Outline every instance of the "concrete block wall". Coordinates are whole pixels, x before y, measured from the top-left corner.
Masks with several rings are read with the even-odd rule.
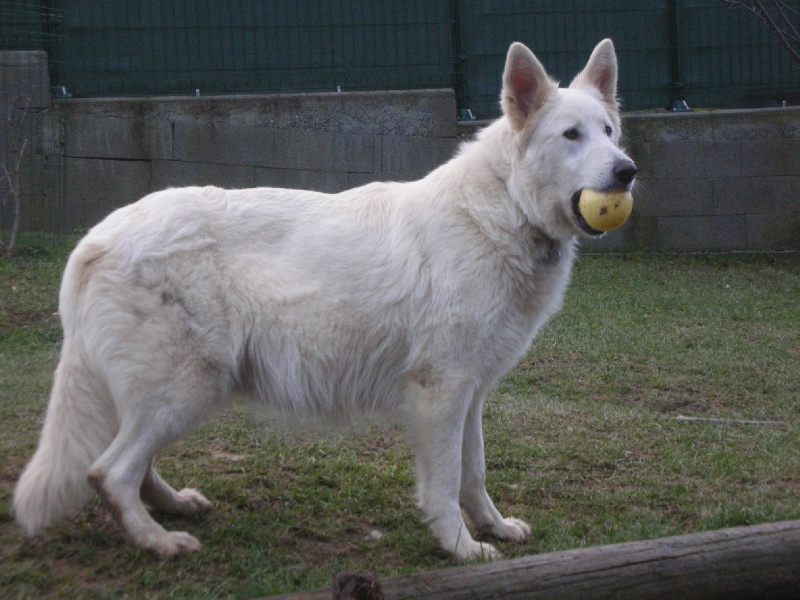
[[[65,230],[89,227],[116,208],[129,203],[152,191],[174,186],[211,184],[231,188],[262,186],[292,187],[334,192],[377,180],[413,180],[450,158],[458,145],[455,96],[451,90],[414,91],[286,95],[120,99],[74,99],[54,102],[54,109],[62,112],[65,128],[69,214],[62,226]]]
[[[335,192],[376,180],[414,180],[451,158],[460,140],[470,137],[481,123],[456,124],[456,102],[451,90],[121,99],[74,99],[49,101],[46,56],[43,52],[0,52],[0,101],[22,91],[31,98],[35,117],[24,186],[44,188],[31,194],[23,211],[23,228],[67,231],[90,227],[118,207],[134,201],[152,191],[171,186],[213,184],[225,187],[278,186]],[[633,216],[625,226],[584,246],[602,250],[715,251],[800,249],[800,107],[758,110],[624,115],[625,144],[640,169]]]

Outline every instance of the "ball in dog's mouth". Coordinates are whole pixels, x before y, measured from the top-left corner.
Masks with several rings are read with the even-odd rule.
[[[619,227],[627,220],[632,211],[633,199],[630,191],[622,189],[605,192],[588,189],[582,189],[573,196],[573,210],[581,225],[589,234],[598,235]]]

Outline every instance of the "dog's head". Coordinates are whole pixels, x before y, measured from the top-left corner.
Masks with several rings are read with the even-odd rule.
[[[502,107],[515,139],[509,184],[523,211],[533,223],[554,237],[561,238],[577,234],[596,235],[602,233],[591,228],[578,213],[578,199],[583,188],[606,192],[631,189],[637,172],[635,164],[620,148],[621,122],[616,94],[617,78],[617,60],[613,44],[607,38],[595,48],[585,68],[574,79],[568,88],[560,88],[548,75],[534,54],[524,44],[514,43],[509,49],[503,78]]]

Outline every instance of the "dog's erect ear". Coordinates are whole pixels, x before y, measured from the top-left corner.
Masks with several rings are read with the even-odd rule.
[[[503,112],[508,118],[514,130],[521,130],[529,120],[542,106],[549,95],[558,86],[549,77],[541,64],[531,51],[523,44],[516,42],[509,47],[503,78],[502,103]]]
[[[614,111],[619,111],[619,105],[616,97],[617,79],[617,59],[613,43],[610,39],[605,39],[596,46],[584,70],[580,72],[570,84],[570,88],[581,88],[592,87],[599,91],[605,103]]]

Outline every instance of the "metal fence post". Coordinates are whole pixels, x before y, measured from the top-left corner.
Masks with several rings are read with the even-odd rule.
[[[457,106],[457,117],[459,121],[470,120],[474,120],[475,118],[469,106],[469,97],[467,93],[464,69],[467,58],[463,51],[461,19],[462,15],[461,8],[459,0],[451,0],[451,8],[453,52],[453,60],[454,84]]]
[[[667,4],[669,28],[670,52],[670,84],[672,89],[673,97],[669,109],[676,112],[689,111],[691,110],[686,101],[684,96],[685,84],[682,80],[683,76],[680,53],[679,10],[677,0],[668,0]]]

